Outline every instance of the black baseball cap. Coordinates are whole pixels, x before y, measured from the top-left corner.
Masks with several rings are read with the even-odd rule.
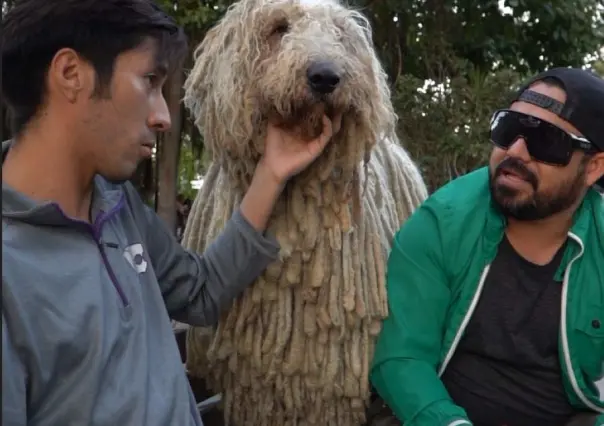
[[[578,68],[572,68],[556,67],[540,73],[526,81],[516,93],[512,102],[521,100],[532,103],[553,112],[576,128],[600,151],[604,151],[604,79],[590,71]],[[566,102],[560,103],[547,97],[535,96],[535,92],[527,91],[530,86],[543,79],[555,79],[566,92]],[[596,183],[604,190],[604,177]]]

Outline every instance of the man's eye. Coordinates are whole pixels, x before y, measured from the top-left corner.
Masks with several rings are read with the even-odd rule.
[[[144,77],[148,80],[149,84],[153,87],[156,86],[159,80],[157,75],[155,74],[148,74]]]

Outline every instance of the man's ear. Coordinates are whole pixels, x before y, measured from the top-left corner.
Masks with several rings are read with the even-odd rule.
[[[76,103],[79,97],[83,95],[89,96],[93,89],[95,81],[94,76],[94,71],[89,63],[85,60],[75,51],[69,48],[64,48],[57,51],[50,64],[48,72],[48,84],[49,92],[56,95],[60,95],[70,103]]]
[[[587,164],[586,169],[586,185],[591,186],[601,178],[604,176],[604,152],[600,152],[591,157]]]

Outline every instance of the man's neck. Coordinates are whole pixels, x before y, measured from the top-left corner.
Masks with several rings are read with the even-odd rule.
[[[508,218],[508,224],[506,230],[506,235],[508,239],[517,252],[526,259],[536,264],[544,265],[550,262],[566,240],[573,221],[573,215],[576,210],[576,205],[572,208],[538,221],[519,221],[512,218]]]
[[[2,181],[15,190],[36,201],[51,201],[57,203],[66,215],[85,221],[90,221],[90,208],[93,184],[93,175],[86,172],[82,165],[82,159],[77,157],[71,150],[66,140],[60,137],[62,132],[43,126],[38,126],[30,128],[18,138],[10,149],[2,165]]]

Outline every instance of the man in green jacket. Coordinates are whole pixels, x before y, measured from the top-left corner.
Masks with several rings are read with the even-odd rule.
[[[518,92],[509,108],[495,112],[491,121],[490,138],[494,145],[489,165],[459,178],[437,191],[419,208],[396,235],[388,264],[387,286],[390,310],[377,344],[370,378],[379,395],[405,426],[523,426],[604,425],[604,197],[596,188],[604,183],[604,80],[581,69],[554,68],[531,78]]]

